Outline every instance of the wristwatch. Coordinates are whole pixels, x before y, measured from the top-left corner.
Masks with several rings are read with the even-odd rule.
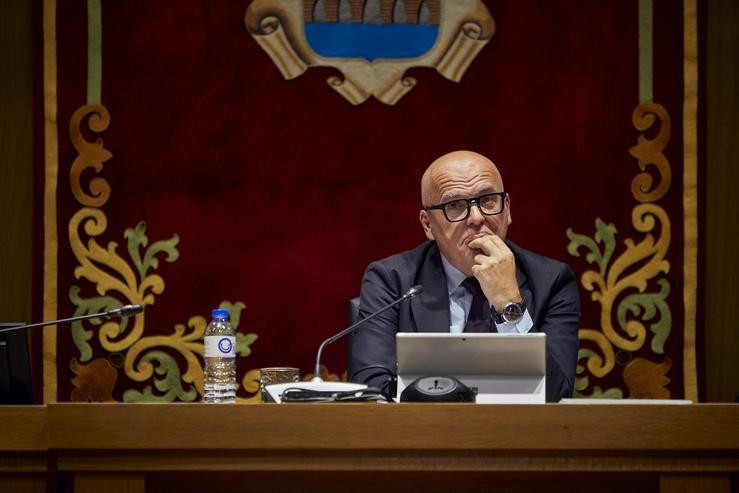
[[[496,324],[516,324],[522,319],[526,308],[525,299],[520,302],[509,302],[506,304],[501,312],[493,311],[493,319]]]

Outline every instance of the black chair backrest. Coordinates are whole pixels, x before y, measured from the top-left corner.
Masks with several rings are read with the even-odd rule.
[[[354,297],[348,301],[348,322],[350,326],[359,321],[359,297]]]

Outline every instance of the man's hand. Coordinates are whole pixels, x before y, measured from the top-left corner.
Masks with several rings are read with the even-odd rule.
[[[478,249],[482,252],[474,257],[475,264],[472,268],[473,275],[477,278],[483,291],[496,312],[500,312],[509,301],[520,302],[522,298],[519,291],[516,278],[515,258],[512,252],[502,239],[495,235],[488,235],[475,239],[468,244],[470,248]]]

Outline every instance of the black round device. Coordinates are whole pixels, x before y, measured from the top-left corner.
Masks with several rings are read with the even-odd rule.
[[[475,402],[475,392],[457,379],[457,378],[450,376],[424,376],[415,380],[401,392],[400,402]]]

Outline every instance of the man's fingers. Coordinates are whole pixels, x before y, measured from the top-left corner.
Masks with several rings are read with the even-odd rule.
[[[469,247],[472,248],[481,250],[484,254],[489,255],[492,253],[494,247],[493,243],[489,240],[490,236],[486,236],[478,238],[473,240],[469,243]]]
[[[469,243],[469,247],[481,250],[483,254],[479,254],[475,257],[475,261],[479,263],[482,261],[476,257],[484,256],[493,257],[497,257],[509,255],[512,255],[512,253],[506,244],[500,237],[493,235],[488,235],[480,238],[477,238]]]

